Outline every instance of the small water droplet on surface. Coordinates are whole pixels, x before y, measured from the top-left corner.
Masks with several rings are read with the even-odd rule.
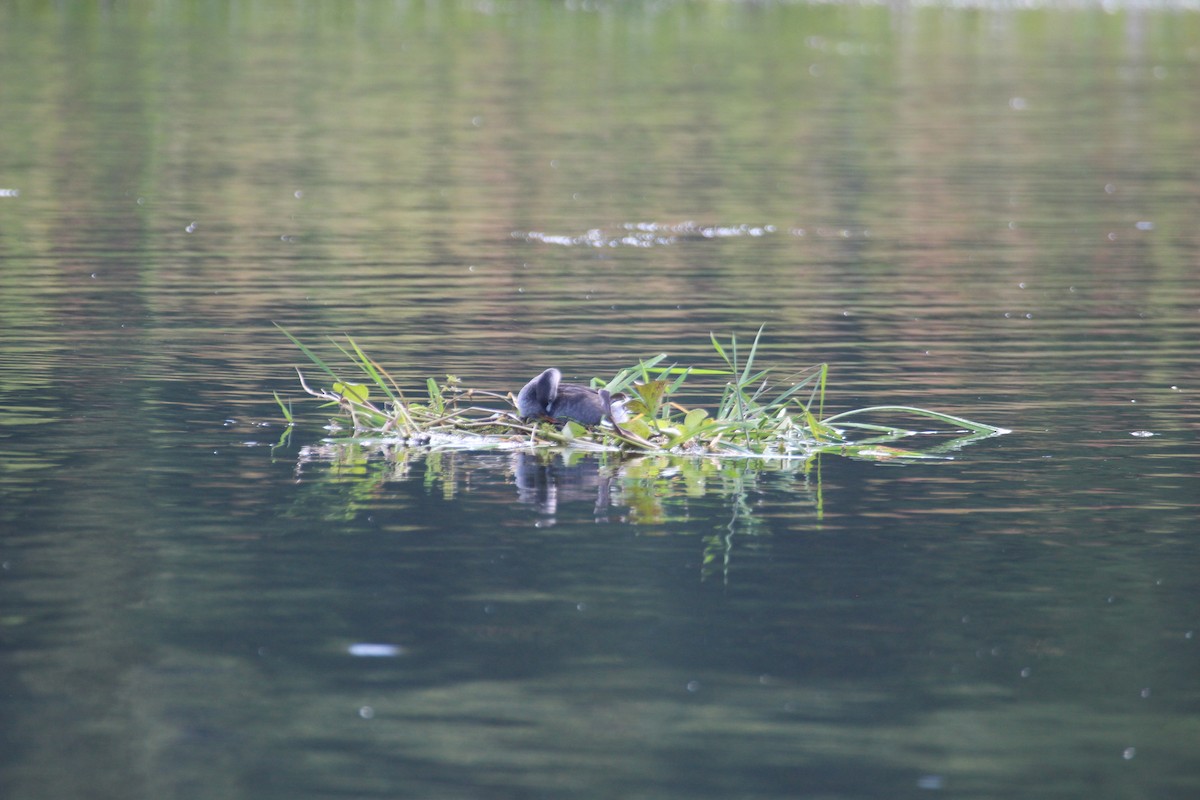
[[[694,680],[687,683],[686,688],[689,693],[695,693],[699,691],[701,687],[700,682]]]
[[[1122,755],[1123,760],[1130,760],[1134,758],[1136,754],[1136,748],[1132,747],[1128,747],[1123,750]]]
[[[186,225],[185,232],[189,233],[193,233],[197,229],[197,225],[196,221]]]
[[[1150,221],[1138,221],[1135,226],[1137,230],[1142,231],[1150,231],[1155,228],[1155,224]]]
[[[370,706],[362,706],[358,711],[360,717],[364,719],[372,719],[375,714],[374,709]]]

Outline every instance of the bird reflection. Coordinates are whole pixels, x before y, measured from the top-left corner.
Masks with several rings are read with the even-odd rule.
[[[557,458],[531,453],[513,453],[511,463],[517,485],[519,502],[536,505],[539,512],[547,518],[542,524],[555,524],[559,506],[584,501],[594,502],[594,518],[599,522],[608,521],[612,500],[613,476],[593,458],[585,458],[569,465]]]

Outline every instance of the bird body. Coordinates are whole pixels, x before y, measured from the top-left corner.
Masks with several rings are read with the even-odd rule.
[[[561,383],[561,372],[553,367],[544,371],[524,386],[517,395],[517,406],[520,416],[525,419],[569,419],[588,426],[597,425],[606,418],[614,424],[627,418],[623,395],[614,396],[604,389],[597,390],[577,384]]]

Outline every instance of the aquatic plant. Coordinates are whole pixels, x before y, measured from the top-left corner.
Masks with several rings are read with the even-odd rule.
[[[725,368],[709,369],[666,364],[667,354],[660,354],[620,371],[610,380],[592,379],[591,388],[626,394],[630,418],[619,425],[587,428],[569,420],[561,426],[518,418],[513,396],[463,387],[459,379],[449,375],[441,382],[428,377],[421,394],[404,392],[390,374],[351,339],[333,344],[354,370],[354,381],[340,375],[323,358],[289,332],[279,328],[329,381],[328,388],[316,388],[298,367],[301,389],[336,409],[330,429],[339,434],[328,441],[332,444],[388,444],[435,449],[493,449],[559,448],[753,459],[806,459],[822,452],[875,461],[942,457],[968,443],[1009,432],[1004,429],[944,413],[907,406],[874,406],[823,416],[828,364],[818,364],[776,385],[769,380],[770,369],[757,368],[761,327],[746,351],[734,334],[726,345],[710,334],[711,344]],[[715,377],[724,381],[715,413],[685,406],[676,400],[687,381]],[[951,438],[920,450],[895,447],[896,442],[929,433],[951,434]],[[877,421],[888,417],[932,421],[944,426],[939,431],[917,430]],[[293,410],[275,395],[288,423],[293,424]],[[499,409],[478,403],[503,404]]]

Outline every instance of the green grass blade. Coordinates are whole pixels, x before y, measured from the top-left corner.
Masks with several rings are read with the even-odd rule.
[[[433,378],[427,378],[427,386],[431,407],[439,417],[445,410],[445,400],[436,382]]]
[[[671,384],[667,390],[668,397],[681,387],[686,380],[692,373],[691,369],[689,368],[683,371],[675,381]]]
[[[828,371],[828,364],[823,362],[820,366],[819,397],[817,417],[823,416],[823,409]],[[811,398],[810,403],[806,408],[811,407]]]
[[[676,375],[680,374],[701,375],[727,375],[732,373],[727,370],[704,368],[672,366],[663,371],[663,374],[669,374]]]
[[[998,434],[1011,432],[1006,429],[972,421],[961,417],[933,411],[916,407],[902,406],[874,406],[840,413],[824,419],[821,423],[826,424],[861,414],[882,412],[905,413],[937,420],[950,425],[956,425],[978,433]],[[857,424],[862,427],[861,423]]]
[[[358,363],[360,367],[380,389],[391,402],[396,403],[398,399],[384,378],[375,362],[367,356],[352,338],[347,337],[349,342],[358,358]]]
[[[324,361],[292,334],[277,323],[273,323],[284,335],[288,337],[292,342],[313,364],[332,378],[336,380],[338,376]]]
[[[638,367],[622,369],[608,384],[598,379],[593,379],[591,383],[594,388],[602,387],[614,394],[625,391],[637,378],[639,374],[658,364],[668,356],[665,352],[645,361],[639,361]],[[644,376],[643,381],[648,380]]]
[[[765,327],[765,322],[759,329],[754,339],[746,361],[741,380],[741,384],[745,385],[754,381],[749,378],[760,340],[761,335]],[[759,374],[765,374],[765,371]]]
[[[713,333],[710,331],[710,340],[715,350],[722,360],[733,370],[733,365],[725,351]]]
[[[282,413],[284,418],[288,425],[294,425],[294,421],[290,403],[285,404],[276,390],[273,394],[276,401]]]

